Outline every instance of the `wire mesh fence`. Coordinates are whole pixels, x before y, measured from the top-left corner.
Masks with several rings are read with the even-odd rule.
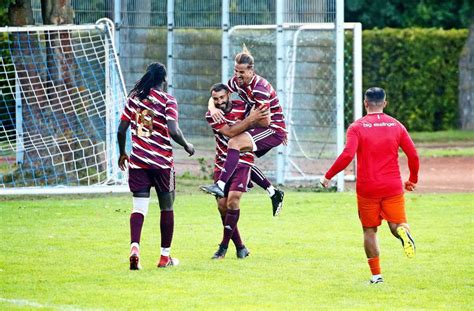
[[[178,173],[189,171],[193,174],[205,174],[212,164],[214,145],[211,132],[204,118],[209,94],[209,88],[213,83],[221,81],[221,73],[222,1],[216,0],[200,1],[173,0],[174,38],[172,47],[173,69],[168,73],[173,75],[173,95],[178,99],[180,115],[180,124],[184,132],[197,147],[197,159],[189,160],[184,153],[179,150],[175,153]],[[146,66],[151,62],[159,61],[166,64],[168,60],[167,50],[168,6],[169,1],[158,0],[72,0],[76,24],[94,23],[98,18],[105,17],[114,18],[116,10],[121,15],[117,23],[120,61],[126,84],[126,90],[130,90],[134,83],[143,73]],[[318,42],[332,42],[328,50],[320,46],[312,47],[312,57],[319,57],[319,65],[302,61],[295,62],[296,71],[312,72],[322,84],[309,87],[304,75],[301,81],[293,83],[299,89],[303,90],[301,94],[295,93],[293,100],[296,113],[291,121],[295,124],[293,136],[297,136],[300,147],[294,142],[291,153],[299,154],[300,159],[306,158],[312,160],[315,154],[323,154],[334,147],[333,141],[323,146],[319,144],[319,151],[307,149],[315,147],[314,141],[306,137],[315,134],[333,138],[331,132],[321,127],[322,117],[329,122],[335,118],[335,112],[328,108],[328,104],[332,104],[334,99],[320,93],[332,94],[335,83],[333,70],[335,38],[334,32],[330,31],[325,34],[327,38]],[[229,26],[244,25],[275,25],[277,0],[229,0]],[[335,23],[335,0],[284,0],[283,14],[285,23]],[[275,30],[266,33],[245,33],[247,43],[258,40],[259,45],[256,49],[250,44],[251,51],[256,53],[257,70],[275,85]],[[349,41],[346,45],[346,112],[346,124],[352,120],[352,109],[351,46]],[[40,0],[32,0],[36,23],[41,23]],[[309,54],[304,51],[305,47],[301,47],[297,52],[297,59]],[[293,167],[307,167],[303,161],[295,160]],[[292,55],[289,45],[286,57],[288,63]],[[271,164],[265,168],[270,175],[274,173]],[[324,65],[324,57],[328,58],[328,63]],[[319,162],[320,168],[326,164]],[[334,155],[333,150],[329,154]]]

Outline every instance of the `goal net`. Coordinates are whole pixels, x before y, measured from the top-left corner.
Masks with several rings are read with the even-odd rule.
[[[256,163],[270,176],[282,175],[284,184],[296,183],[300,185],[306,182],[313,184],[323,175],[337,156],[338,137],[337,133],[336,76],[336,45],[334,23],[317,23],[313,24],[283,24],[283,40],[284,86],[278,94],[287,121],[288,139],[286,148],[272,150],[263,160],[259,159]],[[223,75],[227,71],[227,77],[223,77],[223,81],[232,75],[234,55],[241,51],[244,43],[255,58],[255,72],[267,79],[277,90],[276,81],[277,77],[276,62],[276,25],[242,26],[233,26],[229,31],[228,58],[223,61]],[[360,38],[360,24],[346,23],[345,27],[347,37],[354,41],[346,45],[347,50],[345,77],[346,101],[344,106],[346,107],[345,115],[350,115],[349,122],[360,117],[362,113]],[[355,166],[351,165],[346,172],[346,179],[355,179]],[[282,157],[282,161],[277,160]]]
[[[102,19],[96,24],[88,25],[6,27],[0,29],[2,37],[0,67],[0,193],[12,193],[24,187],[42,187],[39,193],[47,193],[47,189],[63,189],[67,187],[88,186],[88,192],[93,192],[91,185],[119,185],[125,183],[125,177],[117,168],[116,132],[121,111],[126,99],[125,88],[113,42],[113,24],[110,20]]]

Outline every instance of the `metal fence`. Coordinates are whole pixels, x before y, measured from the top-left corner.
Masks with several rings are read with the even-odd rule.
[[[116,41],[127,90],[131,89],[136,80],[143,74],[144,69],[150,62],[159,61],[169,65],[169,57],[173,59],[169,73],[172,83],[172,92],[178,100],[180,109],[180,124],[184,132],[196,146],[198,160],[188,160],[185,154],[178,150],[175,155],[178,173],[189,171],[193,174],[206,174],[212,164],[214,146],[210,130],[204,118],[207,107],[208,90],[212,84],[221,80],[222,60],[222,6],[228,3],[229,13],[228,28],[238,25],[275,25],[277,0],[209,0],[205,1],[167,0],[72,0],[76,24],[94,23],[98,18],[107,17],[116,22],[118,33]],[[336,15],[336,0],[283,0],[283,23],[334,23]],[[173,37],[171,47],[168,43],[170,39],[168,28],[168,6],[173,5]],[[33,0],[34,16],[37,23],[41,23],[40,0]],[[351,79],[349,76],[346,80],[346,90],[352,90]],[[348,99],[345,106],[352,112],[352,100]],[[330,40],[335,44],[335,32],[328,34]],[[266,170],[271,176],[275,173],[270,165]],[[328,57],[335,61],[334,49]],[[333,120],[335,112],[330,112],[328,118]],[[308,115],[317,115],[317,111],[308,111]],[[269,59],[255,59],[262,64]],[[270,63],[269,70],[276,69]],[[349,115],[348,122],[353,118]],[[275,54],[270,58],[275,60]],[[321,104],[314,104],[309,107]]]

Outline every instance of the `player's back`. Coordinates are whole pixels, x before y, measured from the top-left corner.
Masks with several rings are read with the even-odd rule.
[[[132,144],[132,152],[130,158],[130,167],[150,169],[157,168],[170,168],[174,166],[172,147],[167,125],[167,119],[177,120],[178,116],[176,100],[170,95],[159,90],[151,89],[149,94],[145,99],[140,100],[136,97],[129,98],[124,114],[129,120],[131,124]]]
[[[355,122],[352,126],[355,128],[358,137],[357,160],[357,190],[360,195],[369,197],[378,196],[375,194],[392,195],[400,194],[403,190],[402,187],[400,171],[398,161],[398,153],[400,145],[400,140],[402,136],[406,131],[402,124],[394,118],[383,113],[378,113],[374,114],[369,114]]]

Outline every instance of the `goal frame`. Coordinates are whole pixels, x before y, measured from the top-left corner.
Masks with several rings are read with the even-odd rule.
[[[101,18],[95,24],[77,25],[45,25],[37,26],[33,25],[19,26],[10,26],[0,27],[0,31],[4,33],[23,33],[49,31],[59,31],[92,30],[99,29],[108,33],[110,40],[104,40],[105,43],[104,50],[109,52],[105,53],[105,79],[106,83],[104,96],[105,100],[106,113],[105,118],[106,129],[105,136],[106,168],[106,181],[95,185],[77,186],[60,185],[54,186],[16,187],[0,187],[0,195],[45,195],[62,194],[103,193],[121,193],[130,191],[126,185],[126,175],[120,172],[117,165],[118,153],[118,148],[116,142],[116,136],[119,117],[120,109],[115,107],[116,102],[112,100],[114,94],[118,94],[121,88],[122,93],[126,95],[126,91],[125,84],[115,44],[115,25],[109,18]],[[15,67],[15,86],[13,89],[15,96],[16,126],[16,150],[15,155],[16,163],[22,163],[24,151],[22,105],[22,94],[19,85],[18,75]],[[112,71],[110,57],[114,58],[115,65]],[[125,104],[126,97],[122,100]]]

